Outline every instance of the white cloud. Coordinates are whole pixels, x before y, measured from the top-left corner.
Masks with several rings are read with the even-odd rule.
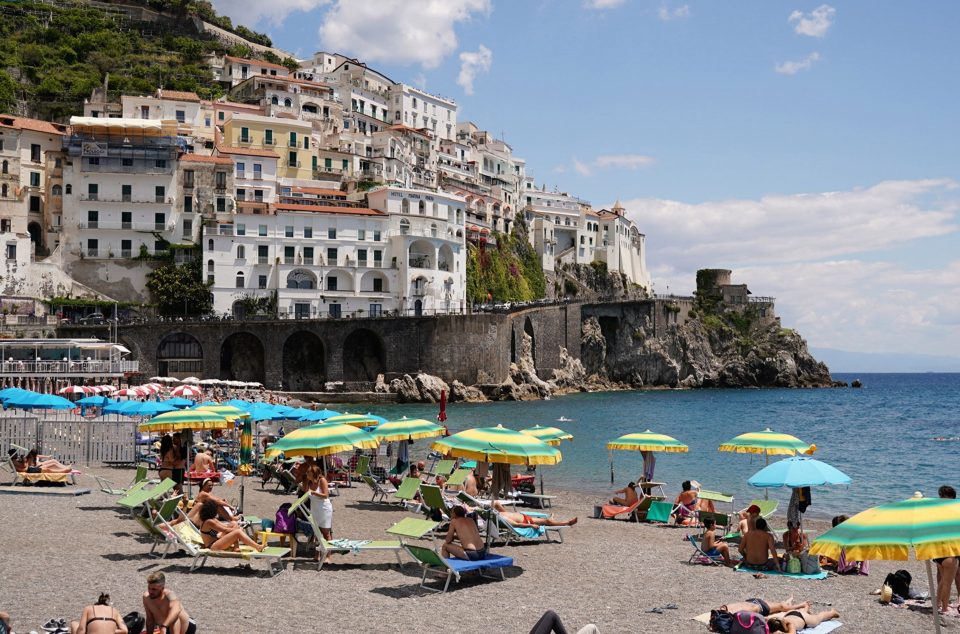
[[[413,84],[421,89],[426,89],[427,84],[427,80],[426,76],[423,72],[419,72],[413,79]]]
[[[289,14],[295,11],[302,11],[306,12],[329,4],[331,0],[271,0],[267,2],[260,0],[213,0],[213,5],[219,14],[229,16],[234,24],[252,27],[265,17],[271,25],[278,26],[283,23]]]
[[[775,295],[784,327],[795,327],[812,345],[857,351],[960,354],[960,259],[947,261],[937,268],[911,269],[906,252],[924,239],[960,232],[960,187],[951,179],[887,181],[868,188],[842,192],[770,196],[755,200],[736,200],[691,204],[666,200],[636,199],[623,202],[629,214],[647,236],[648,259],[658,292],[688,293],[693,290],[696,269],[710,267],[734,269],[735,282],[747,283],[756,295]]]
[[[481,44],[476,52],[469,52],[465,51],[460,53],[459,57],[461,65],[457,80],[457,84],[461,86],[467,95],[472,95],[474,92],[473,84],[477,74],[489,72],[492,62],[493,56],[491,50]]]
[[[668,21],[690,17],[690,10],[689,5],[684,4],[672,10],[665,5],[661,5],[658,10],[658,16],[661,21]]]
[[[458,43],[455,28],[458,23],[468,21],[476,15],[487,15],[491,9],[491,0],[378,0],[374,2],[367,0],[337,0],[335,5],[325,16],[320,29],[320,45],[326,50],[356,56],[367,62],[385,62],[402,65],[419,64],[426,68],[434,68],[457,49]]]
[[[583,176],[590,176],[592,173],[592,169],[588,164],[581,161],[574,157],[572,160],[573,169],[579,174]]]
[[[804,14],[798,10],[793,11],[788,18],[789,23],[794,24],[794,29],[797,34],[820,38],[824,37],[832,24],[836,13],[836,9],[824,3],[808,14]]]
[[[584,8],[592,10],[602,10],[615,8],[624,4],[626,0],[584,0],[583,5]]]
[[[594,163],[599,168],[616,168],[633,170],[647,167],[653,164],[654,160],[652,157],[635,154],[620,154],[616,155],[603,155],[596,157]]]
[[[789,61],[778,64],[774,67],[777,73],[788,75],[793,75],[803,70],[808,70],[812,67],[813,63],[820,60],[820,56],[818,52],[813,52],[804,59],[797,61]]]

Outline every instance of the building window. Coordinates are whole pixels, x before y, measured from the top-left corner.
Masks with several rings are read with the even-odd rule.
[[[378,277],[377,277],[372,280],[373,284],[373,289],[372,287],[373,292],[383,292],[383,279]]]
[[[237,201],[242,201],[246,199],[246,192],[245,188],[238,188],[235,193],[235,197]]]
[[[236,273],[236,288],[245,288],[245,277],[243,271]]]
[[[365,239],[365,235],[366,233],[364,229],[358,229],[357,239],[360,241],[364,241]]]
[[[127,230],[132,229],[132,212],[126,211],[121,212],[121,229]]]
[[[327,248],[327,264],[333,266],[337,265],[338,253],[338,248]]]
[[[214,240],[209,238],[208,243],[208,252],[213,252],[214,250]]]
[[[183,236],[186,238],[192,238],[192,219],[186,219],[186,217],[183,221]]]
[[[425,201],[421,200],[418,205],[418,211],[419,215],[426,215],[426,205]]]
[[[90,183],[88,185],[88,189],[87,200],[95,201],[98,200],[98,184]],[[32,181],[32,175],[31,178]]]
[[[312,238],[312,227],[308,226],[307,226],[303,228],[304,236],[304,238]]]
[[[404,198],[401,203],[401,212],[404,214],[409,214],[410,212],[410,203],[408,199]]]
[[[253,178],[256,180],[260,180],[262,177],[262,165],[258,163],[253,163],[253,170],[254,174]]]
[[[215,269],[215,263],[213,259],[209,259],[207,263],[207,272],[209,273],[213,273]]]
[[[36,213],[41,213],[41,198],[38,196],[31,196],[29,200],[29,212]]]
[[[31,144],[31,156],[30,161],[36,163],[41,163],[41,146],[38,144]]]
[[[165,201],[165,186],[155,186],[155,202],[161,203]]]
[[[296,151],[292,151],[288,153],[288,167],[292,167],[294,168],[299,167],[298,160],[298,155]]]
[[[400,223],[400,231],[401,235],[405,235],[409,234],[410,228],[410,223],[407,219],[402,219]]]
[[[275,95],[274,94],[271,98],[271,105],[279,105],[279,100],[277,96]]]
[[[132,240],[121,240],[121,257],[128,258],[132,257]]]
[[[373,233],[373,241],[377,242],[381,241],[381,231],[379,230],[374,230]]]
[[[265,245],[258,245],[257,249],[258,251],[258,264],[267,264],[269,255],[269,246]]]
[[[176,110],[175,113],[175,118],[178,123],[185,123],[185,111],[181,110]]]
[[[40,187],[40,172],[30,172],[30,186],[35,187]]]
[[[226,199],[223,197],[216,197],[216,212],[226,212]]]
[[[326,290],[333,291],[338,291],[338,285],[337,276],[331,276],[326,276],[326,281],[327,285]],[[331,308],[332,311],[332,305]]]
[[[155,166],[156,168],[165,169],[167,166],[167,160],[165,159],[159,159],[155,161]]]
[[[342,313],[341,312],[341,304],[335,303],[334,304],[330,304],[328,308],[330,318],[340,318]]]
[[[382,267],[382,250],[374,250],[373,254],[374,266],[378,268]]]
[[[290,238],[294,237],[294,227],[292,226],[285,226],[285,237]]]
[[[284,246],[284,264],[295,264],[295,256],[296,248],[293,246]]]
[[[155,230],[161,231],[166,229],[166,213],[155,213]]]
[[[328,239],[336,239],[337,235],[337,232],[335,227],[331,227],[329,228],[328,229]]]
[[[314,247],[303,247],[303,263],[307,265],[312,265],[314,261]]]
[[[235,234],[238,236],[245,236],[245,224],[241,223],[237,223],[235,227]]]
[[[258,235],[262,237],[266,237],[268,234],[268,229],[267,225],[262,224],[258,226]]]
[[[368,253],[367,249],[358,249],[357,252],[358,266],[366,266],[367,258],[367,253]]]
[[[98,216],[99,212],[95,210],[88,210],[87,215],[87,228],[93,229],[98,228]]]
[[[226,188],[227,174],[223,171],[216,171],[215,174],[215,188],[220,191],[224,191]]]
[[[251,140],[248,127],[242,127],[240,135],[240,139],[239,139],[241,143],[249,143]]]
[[[377,303],[373,303],[369,305],[369,311],[368,313],[370,317],[382,317],[382,304]]]
[[[237,252],[236,257],[241,260],[245,259],[245,246],[243,245],[238,245],[237,248]]]
[[[268,278],[267,275],[259,275],[258,278],[258,288],[261,289],[266,289],[267,287],[267,282]]]

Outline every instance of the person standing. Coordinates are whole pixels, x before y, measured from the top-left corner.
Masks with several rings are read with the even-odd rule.
[[[319,464],[314,463],[307,471],[305,482],[307,489],[310,493],[310,511],[323,538],[328,541],[332,539],[332,523],[333,507],[329,497],[329,484]],[[330,555],[328,551],[325,563],[330,563]],[[319,562],[320,552],[319,548],[315,558]]]
[[[156,571],[147,576],[147,591],[143,596],[143,604],[146,615],[146,632],[153,633],[156,628],[160,628],[162,634],[197,634],[197,624],[189,615],[177,596],[170,590],[165,588],[165,576],[162,572]]]
[[[955,582],[960,596],[960,558],[954,557],[937,558],[933,560],[937,565],[937,578],[938,582],[937,593],[937,600],[940,613],[945,614],[949,612],[952,587]],[[938,489],[938,494],[941,499],[956,499],[956,492],[954,488],[948,485],[943,485]]]

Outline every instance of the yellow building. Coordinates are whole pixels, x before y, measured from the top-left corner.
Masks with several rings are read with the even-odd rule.
[[[309,180],[313,178],[313,170],[316,169],[317,155],[311,136],[312,126],[310,122],[285,118],[275,118],[252,114],[227,112],[223,125],[223,140],[233,147],[263,149],[275,152],[280,158],[277,168],[277,178]]]

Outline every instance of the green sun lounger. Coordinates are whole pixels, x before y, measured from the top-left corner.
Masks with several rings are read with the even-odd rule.
[[[420,479],[408,475],[401,483],[394,494],[394,499],[399,501],[400,505],[405,508],[409,505],[415,510],[420,510],[422,503],[415,501],[421,485]]]
[[[134,518],[154,541],[149,556],[156,556],[156,550],[161,544],[165,545],[163,553],[159,555],[162,560],[169,552],[170,548],[176,545],[177,541],[176,536],[170,528],[168,524],[176,515],[183,496],[175,496],[163,501],[155,516],[149,516],[142,514],[135,515]]]
[[[175,488],[176,484],[172,479],[168,478],[151,488],[142,487],[131,492],[117,500],[117,504],[132,511],[152,500],[158,500]]]
[[[441,490],[438,486],[424,483],[420,483],[419,487],[421,498],[423,505],[433,513],[438,512],[445,520],[449,518],[449,510]]]
[[[203,547],[203,538],[196,526],[184,515],[184,521],[172,526],[166,524],[174,533],[180,546],[193,559],[189,572],[193,572],[205,565],[208,558],[228,559],[246,561],[258,560],[267,562],[269,574],[273,577],[283,571],[282,558],[290,554],[290,548],[280,547],[267,547],[261,552],[244,547],[239,550],[216,551]]]
[[[646,515],[646,521],[651,522],[658,522],[669,523],[674,506],[671,502],[663,501],[652,501]]]
[[[447,480],[445,484],[445,487],[463,486],[466,479],[470,474],[472,470],[461,468],[454,471]]]
[[[494,579],[482,573],[487,570],[499,570],[501,574],[501,580],[505,580],[504,568],[513,566],[513,558],[497,555],[489,552],[484,559],[476,561],[469,561],[457,559],[444,559],[435,549],[407,544],[404,548],[422,565],[423,571],[420,587],[426,590],[442,593],[447,591],[452,579],[459,583],[462,572],[476,572],[481,576]],[[426,577],[428,573],[434,573],[446,579],[442,589],[433,588],[426,586]]]
[[[439,460],[428,473],[431,476],[435,479],[438,476],[449,477],[454,470],[457,462],[454,460],[444,459],[446,460]]]
[[[148,484],[147,479],[148,472],[147,467],[142,465],[137,467],[133,480],[130,486],[125,488],[119,487],[111,481],[105,478],[92,474],[100,487],[101,491],[109,495],[119,496],[123,496],[132,491],[135,487],[140,488],[144,485]]]
[[[371,502],[375,503],[377,502],[386,503],[388,497],[392,494],[396,493],[397,490],[390,485],[382,485],[369,475],[362,475],[361,478],[365,484],[370,487],[372,494]]]

